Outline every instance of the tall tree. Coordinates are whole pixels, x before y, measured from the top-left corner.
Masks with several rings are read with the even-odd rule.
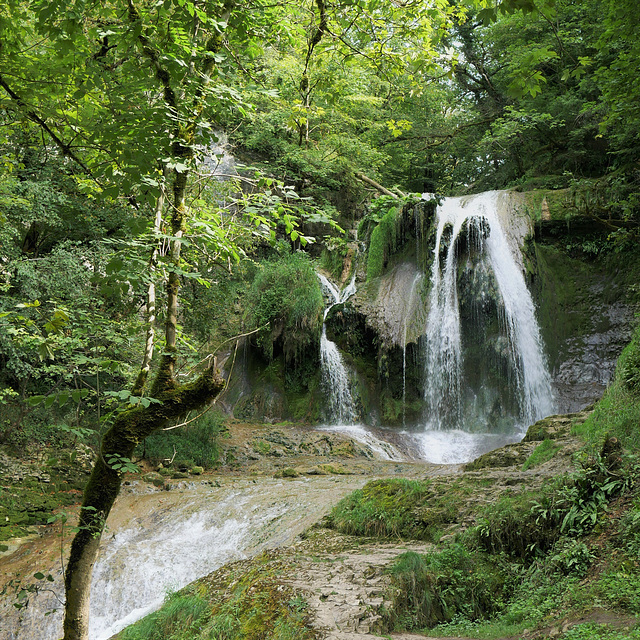
[[[84,493],[77,534],[73,541],[65,575],[65,640],[86,640],[88,634],[90,582],[102,530],[121,485],[123,463],[130,459],[137,444],[154,431],[214,398],[224,385],[210,362],[190,383],[179,384],[176,379],[179,292],[182,269],[181,248],[190,213],[187,204],[188,183],[198,169],[200,157],[213,140],[216,114],[238,105],[238,97],[220,79],[226,61],[222,42],[231,19],[236,30],[248,33],[251,23],[247,10],[238,10],[230,0],[201,3],[169,0],[165,3],[124,1],[102,3],[78,0],[70,2],[11,2],[0,23],[2,107],[14,117],[37,124],[67,160],[79,182],[91,179],[103,198],[124,198],[130,202],[132,216],[154,211],[156,232],[162,224],[169,242],[163,351],[152,382],[145,381],[154,346],[152,333],[147,343],[134,393],[147,396],[140,405],[121,412],[103,437],[99,455]],[[154,295],[151,289],[147,309],[152,315]]]

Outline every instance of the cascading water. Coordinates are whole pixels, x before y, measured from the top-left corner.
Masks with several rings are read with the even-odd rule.
[[[424,458],[436,462],[455,462],[470,459],[477,451],[487,449],[486,437],[502,440],[493,446],[519,439],[528,425],[553,412],[554,404],[551,381],[546,365],[533,302],[507,240],[497,213],[499,192],[489,192],[470,197],[445,199],[437,211],[437,227],[426,330],[425,379],[425,432],[418,437]]]
[[[326,326],[323,322],[320,349],[321,373],[322,382],[327,396],[327,405],[328,417],[330,424],[352,424],[356,421],[357,413],[351,392],[349,376],[342,357],[336,344],[328,339],[326,335]],[[355,280],[355,275],[347,286],[341,293],[323,274],[317,274],[322,286],[330,301],[325,310],[324,315],[325,320],[330,309],[336,304],[345,302],[356,291]]]
[[[168,492],[156,490],[138,482],[124,488],[107,521],[108,534],[102,537],[99,559],[94,570],[92,585],[89,640],[106,640],[126,626],[160,606],[168,592],[178,589],[228,562],[253,556],[263,550],[291,544],[296,536],[321,518],[339,500],[364,484],[366,477],[340,476],[288,479],[240,477],[220,478],[220,484],[182,482]],[[15,598],[8,595],[0,600],[0,640],[55,640],[62,636],[62,607],[54,592],[62,596],[64,590],[59,566],[45,566],[40,556],[35,556],[32,572],[38,570],[54,575],[54,580],[36,596],[30,597],[29,606],[18,612],[14,606]]]
[[[358,414],[351,391],[350,377],[341,354],[336,344],[326,337],[326,327],[323,323],[320,349],[321,377],[327,400],[328,425],[323,429],[343,433],[369,447],[380,459],[395,460],[405,459],[394,446],[374,433],[370,429],[356,423]],[[330,309],[336,304],[343,303],[356,293],[355,274],[341,293],[324,275],[318,274],[322,287],[329,300],[324,313],[325,320]]]

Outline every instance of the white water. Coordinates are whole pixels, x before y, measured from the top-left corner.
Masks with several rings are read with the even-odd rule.
[[[339,424],[330,426],[322,427],[323,431],[336,432],[344,434],[350,437],[371,449],[377,456],[380,460],[402,461],[406,461],[406,457],[401,454],[395,446],[381,438],[377,437],[370,429],[362,425],[350,424]]]
[[[181,588],[198,576],[206,574],[227,562],[245,557],[244,550],[248,547],[252,532],[262,527],[265,523],[282,515],[282,510],[276,507],[258,513],[248,508],[248,496],[234,492],[212,510],[202,510],[202,504],[194,500],[187,500],[182,504],[173,506],[172,511],[159,514],[152,528],[135,524],[117,534],[98,562],[93,576],[90,627],[90,639],[95,640],[106,640],[121,629],[160,607],[167,592]],[[184,553],[188,549],[197,549],[197,553]]]
[[[455,458],[470,459],[478,448],[487,450],[486,443],[481,445],[490,435],[486,432],[479,436],[469,433],[467,412],[463,406],[463,350],[460,309],[457,286],[458,262],[457,240],[465,227],[470,241],[475,240],[474,249],[482,256],[487,268],[492,272],[501,298],[501,317],[512,378],[510,384],[518,403],[517,419],[507,439],[518,440],[528,425],[553,412],[554,402],[550,376],[546,366],[539,329],[535,317],[535,308],[522,273],[512,253],[498,216],[500,192],[489,192],[473,196],[445,199],[437,210],[437,229],[431,280],[429,311],[426,328],[425,399],[427,410],[425,433],[414,435],[425,458],[433,462],[453,462]],[[445,258],[441,259],[445,231],[451,232]]]
[[[402,436],[419,457],[433,463],[457,463],[466,462],[487,451],[521,439],[530,424],[554,412],[554,400],[550,375],[547,368],[533,302],[524,279],[517,241],[523,237],[522,229],[516,229],[515,238],[508,238],[501,224],[505,212],[500,210],[510,197],[503,192],[494,191],[473,196],[444,199],[437,211],[437,224],[433,263],[430,275],[430,294],[425,331],[424,422],[418,427],[403,432]],[[474,292],[483,302],[493,296],[500,326],[494,345],[500,365],[504,367],[503,389],[496,391],[484,377],[484,371],[471,372],[482,382],[471,386],[464,372],[469,373],[469,366],[465,361],[465,339],[474,334],[476,327],[462,326],[458,285],[460,271],[471,268],[461,262],[460,247],[464,231],[470,252],[479,258],[470,271],[485,277],[482,290]],[[328,340],[323,328],[321,362],[328,395],[330,422],[339,430],[376,450],[367,438],[372,435],[370,428],[354,425],[357,418],[349,386],[349,376],[337,346]],[[414,277],[406,301],[397,308],[403,315],[400,326],[403,352],[403,403],[406,399],[407,341],[409,318],[414,316],[414,302],[422,274]],[[355,290],[354,282],[341,293],[327,279],[319,275],[323,288],[334,304],[345,301]],[[386,457],[384,447],[376,454]]]
[[[321,377],[327,398],[328,417],[331,424],[338,424],[351,425],[356,421],[357,412],[350,388],[350,378],[342,357],[336,344],[328,339],[326,335],[326,327],[323,322],[320,347]],[[317,274],[324,291],[329,297],[331,301],[327,306],[324,313],[324,319],[332,307],[336,304],[345,302],[356,291],[355,280],[355,275],[347,286],[341,293],[323,274]]]
[[[295,537],[322,517],[337,501],[366,482],[366,477],[345,475],[283,480],[271,478],[220,478],[221,487],[200,483],[184,483],[168,492],[155,490],[140,482],[124,489],[108,519],[92,581],[90,624],[90,640],[104,640],[161,605],[167,592],[173,591],[229,562],[252,556],[264,549],[291,544]],[[27,608],[19,612],[13,607],[14,599],[8,596],[0,600],[0,640],[55,640],[62,636],[62,607],[47,591],[32,597]],[[64,593],[59,566],[47,568],[35,557],[33,571],[51,572],[56,579],[49,587],[60,594]]]

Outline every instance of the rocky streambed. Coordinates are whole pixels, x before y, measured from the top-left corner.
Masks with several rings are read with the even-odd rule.
[[[381,452],[342,434],[290,426],[233,424],[225,448],[225,466],[216,473],[174,478],[147,469],[143,476],[129,476],[108,521],[95,574],[92,596],[92,640],[105,640],[127,624],[159,606],[168,591],[179,589],[197,577],[224,586],[223,574],[242,572],[266,552],[283,567],[282,581],[304,597],[310,609],[311,624],[323,638],[372,638],[380,629],[380,612],[388,595],[388,565],[405,550],[425,551],[430,543],[385,542],[342,535],[317,525],[338,501],[374,478],[433,479],[434,493],[445,498],[451,490],[456,496],[456,515],[443,532],[445,536],[472,524],[477,505],[495,500],[503,493],[534,488],[550,475],[570,468],[578,445],[570,433],[571,425],[589,415],[585,413],[540,422],[530,433],[529,440],[485,455],[464,471],[460,465],[435,465],[413,461],[381,459]],[[71,535],[70,522],[59,521],[33,529],[28,539],[7,541],[0,557],[0,584],[5,588],[0,605],[0,640],[57,639],[61,623],[62,569]],[[523,464],[541,441],[552,439],[556,446],[551,459],[523,472]]]

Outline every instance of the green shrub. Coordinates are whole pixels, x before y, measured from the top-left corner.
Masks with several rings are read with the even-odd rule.
[[[552,554],[550,554],[549,564],[552,571],[565,575],[573,575],[579,577],[585,576],[595,557],[585,543],[574,539],[561,539],[555,546]]]
[[[571,628],[562,636],[562,640],[640,640],[640,629],[624,630],[613,629],[608,625],[596,623],[577,624]]]
[[[348,248],[346,240],[342,238],[330,238],[325,242],[325,246],[320,258],[320,263],[323,269],[330,273],[335,279],[339,279],[343,271],[345,263],[344,261],[348,254]]]
[[[579,538],[592,530],[610,500],[631,487],[638,470],[632,464],[611,474],[601,456],[587,456],[583,454],[580,470],[555,479],[543,487],[542,491],[535,493],[526,492],[505,495],[496,502],[483,510],[479,523],[471,533],[481,548],[492,553],[505,553],[511,557],[529,559],[546,553],[562,535]]]
[[[463,617],[471,621],[489,617],[504,607],[505,574],[480,553],[470,551],[458,544],[452,544],[441,551],[425,555],[409,552],[402,554],[391,568],[393,594],[391,607],[386,615],[386,623],[390,629],[417,629],[433,627],[437,624],[450,621],[456,617]]]
[[[315,351],[320,339],[323,316],[324,302],[320,283],[306,254],[294,253],[266,261],[257,272],[247,298],[247,314],[252,324],[257,327],[266,327],[259,335],[258,342],[265,356],[269,359],[273,359],[276,348],[282,349],[287,363],[299,364],[308,352]]]
[[[622,382],[628,390],[637,395],[640,395],[640,324],[636,329],[632,340],[623,351],[618,361],[616,372]]]
[[[439,529],[442,524],[454,521],[457,514],[457,502],[449,496],[446,502],[436,497],[428,481],[420,481],[400,479],[370,481],[362,490],[357,490],[339,502],[326,519],[327,525],[349,535],[387,537],[432,540],[438,537]]]
[[[513,558],[531,558],[550,549],[560,536],[560,527],[562,516],[554,501],[555,492],[550,491],[540,494],[526,492],[515,494],[505,494],[497,501],[484,509],[477,525],[471,532],[482,550],[497,554],[504,553]]]
[[[635,566],[634,570],[621,570],[609,572],[602,575],[598,581],[598,588],[601,598],[614,607],[623,609],[633,614],[640,614],[640,573]]]

